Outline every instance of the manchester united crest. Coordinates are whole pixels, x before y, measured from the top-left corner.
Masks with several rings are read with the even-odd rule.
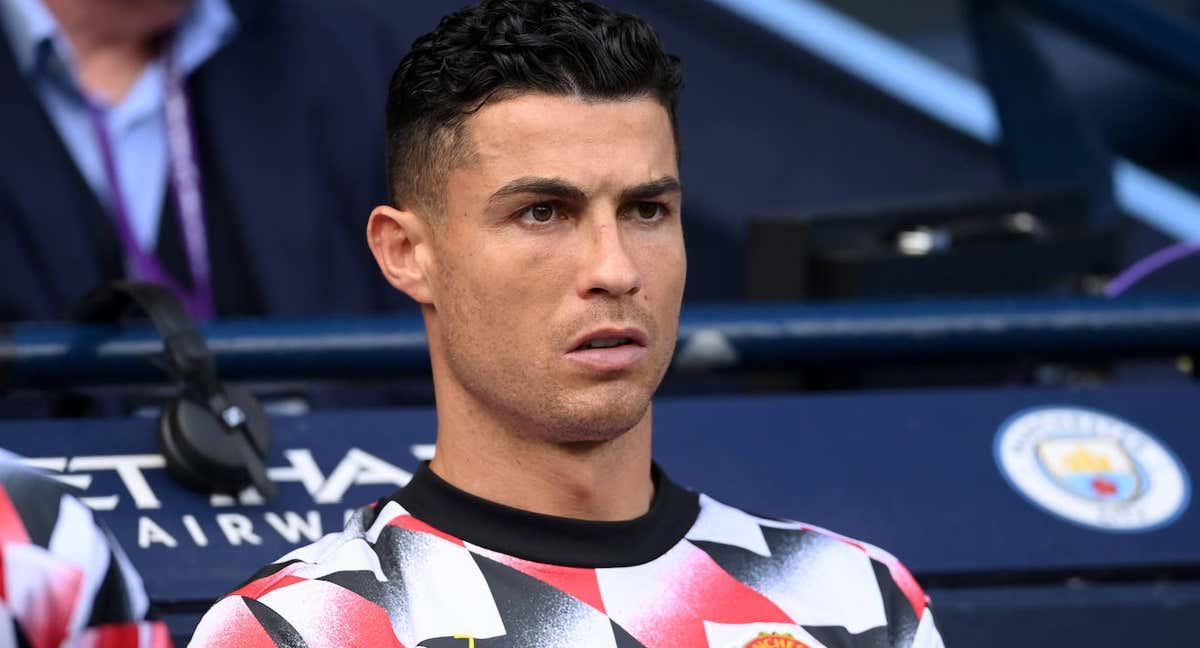
[[[792,635],[784,633],[769,633],[763,632],[746,644],[741,648],[809,648],[808,645],[794,638]]]
[[[1186,509],[1190,494],[1188,475],[1179,460],[1161,441],[1135,425],[1099,411],[1076,407],[1039,407],[1022,412],[1006,421],[997,434],[995,445],[996,460],[1003,474],[1019,493],[1044,510],[1073,522],[1100,530],[1129,532],[1150,530],[1170,523]]]

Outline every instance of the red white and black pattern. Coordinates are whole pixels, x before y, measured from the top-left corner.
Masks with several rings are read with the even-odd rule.
[[[0,459],[0,647],[56,648],[63,646],[86,648],[160,648],[172,645],[165,624],[147,619],[149,603],[140,578],[109,531],[98,522],[91,511],[63,485],[6,457]]]
[[[396,497],[360,512],[343,531],[290,554],[220,601],[203,619],[193,639],[193,646],[386,646],[438,648],[571,646],[616,648],[685,646],[721,648],[745,648],[764,632],[789,636],[791,646],[817,648],[940,648],[942,644],[924,593],[901,563],[877,548],[806,525],[756,517],[695,494],[688,530],[655,557],[614,566],[608,557],[597,559],[601,566],[551,564],[487,548],[487,533],[474,533],[468,542],[414,515]],[[426,469],[413,482],[434,480]],[[589,523],[605,533],[604,523]]]

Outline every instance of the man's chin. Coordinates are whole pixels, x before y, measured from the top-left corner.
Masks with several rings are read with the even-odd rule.
[[[618,438],[639,424],[648,414],[651,397],[642,390],[620,389],[602,389],[579,395],[556,411],[546,412],[551,420],[547,421],[547,426],[558,440],[564,442],[603,442]]]

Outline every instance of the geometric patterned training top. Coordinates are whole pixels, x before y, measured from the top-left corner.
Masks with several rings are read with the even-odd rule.
[[[171,642],[166,625],[151,618],[150,603],[140,577],[110,532],[68,486],[19,463],[19,459],[0,450],[0,648],[26,648],[170,648]]]
[[[815,648],[942,647],[926,597],[907,569],[885,551],[808,525],[751,515],[675,485],[655,466],[655,496],[648,514],[626,522],[595,522],[541,515],[502,506],[460,491],[439,478],[425,464],[402,490],[351,517],[346,529],[288,554],[217,603],[203,618],[193,638],[192,646],[354,646],[450,648],[608,647]]]

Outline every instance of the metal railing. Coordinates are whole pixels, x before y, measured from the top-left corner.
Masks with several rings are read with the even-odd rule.
[[[903,364],[930,361],[964,362],[1012,358],[1101,360],[1131,357],[1167,357],[1200,350],[1200,294],[1104,299],[1039,298],[804,305],[712,305],[684,307],[673,369],[676,373],[799,369],[819,365]],[[221,320],[201,327],[224,380],[280,381],[390,379],[428,375],[429,359],[423,324],[417,315],[299,320]],[[11,388],[49,389],[163,382],[164,375],[154,362],[163,345],[149,324],[126,326],[17,324],[0,335],[0,383]]]

